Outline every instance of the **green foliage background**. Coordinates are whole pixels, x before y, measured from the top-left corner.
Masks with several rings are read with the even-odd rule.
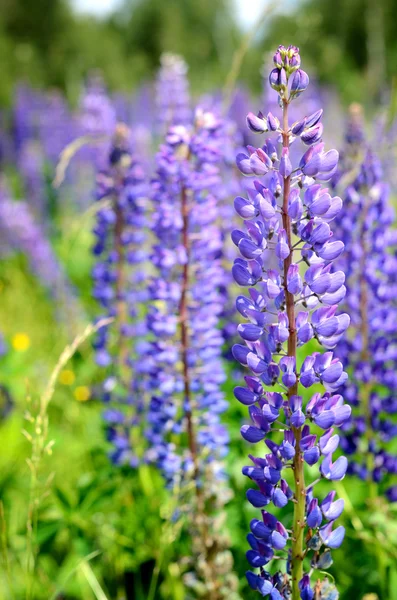
[[[234,0],[126,0],[115,13],[104,19],[74,14],[67,0],[0,0],[0,50],[2,58],[2,76],[0,88],[0,103],[10,103],[15,82],[24,78],[41,87],[57,86],[65,90],[73,100],[82,78],[91,68],[101,69],[110,88],[128,90],[152,76],[158,64],[160,54],[165,50],[182,53],[189,65],[194,86],[201,92],[211,87],[221,87],[230,69],[233,53],[240,45],[244,32],[238,23]],[[397,45],[396,0],[280,0],[276,5],[276,16],[264,20],[244,61],[241,78],[252,89],[260,90],[259,73],[265,52],[269,52],[280,43],[294,43],[300,47],[310,68],[314,69],[321,81],[335,84],[346,101],[365,100],[379,98],[397,72]],[[249,12],[250,4],[246,0],[244,8]],[[264,9],[271,2],[263,0]]]

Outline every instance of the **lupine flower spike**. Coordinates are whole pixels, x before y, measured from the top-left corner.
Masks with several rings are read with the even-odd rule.
[[[29,267],[32,272],[55,301],[55,305],[59,318],[64,321],[74,329],[78,320],[82,314],[82,309],[66,276],[43,229],[35,219],[28,203],[24,201],[13,201],[5,181],[1,177],[0,182],[0,256],[21,252],[27,257]]]
[[[157,156],[157,173],[152,185],[154,233],[156,238],[151,259],[157,271],[149,286],[152,301],[148,316],[148,328],[153,336],[146,359],[151,399],[146,436],[151,446],[151,459],[157,464],[170,488],[186,490],[188,511],[187,518],[192,541],[191,570],[184,576],[190,598],[235,599],[237,583],[232,572],[232,559],[222,527],[221,511],[230,494],[225,479],[223,459],[227,452],[228,434],[219,417],[227,406],[221,387],[225,378],[221,355],[223,340],[219,327],[219,319],[222,309],[222,295],[220,289],[223,282],[221,231],[217,224],[222,153],[222,123],[211,113],[197,110],[193,126],[176,125],[170,128]]]
[[[187,76],[188,67],[182,56],[171,53],[163,53],[160,59],[161,65],[157,75],[156,86],[156,111],[161,133],[163,133],[172,125],[187,124],[191,119],[192,112],[190,106],[189,82]]]
[[[289,104],[308,87],[309,77],[300,67],[300,57],[298,48],[280,46],[274,57],[274,68],[270,74],[271,87],[278,92],[282,113],[281,119],[271,114],[248,115],[247,122],[251,130],[271,135],[260,148],[248,147],[248,152],[237,155],[237,163],[244,175],[255,177],[247,198],[238,197],[235,202],[236,211],[245,220],[244,229],[233,232],[233,239],[242,256],[234,261],[233,272],[236,283],[248,289],[248,296],[237,297],[237,309],[246,321],[237,327],[244,343],[235,345],[233,351],[235,358],[251,372],[245,377],[245,385],[235,388],[236,399],[248,407],[252,424],[243,426],[241,432],[244,439],[253,444],[265,442],[267,453],[260,456],[250,455],[252,465],[244,467],[243,472],[254,485],[247,492],[248,501],[261,511],[261,517],[251,520],[247,560],[255,570],[247,572],[248,584],[266,598],[292,600],[337,597],[336,589],[328,581],[312,583],[311,576],[314,569],[324,570],[332,564],[331,550],[340,547],[344,537],[344,528],[336,522],[343,510],[343,499],[336,500],[334,490],[321,499],[315,493],[316,479],[342,480],[348,467],[346,457],[335,454],[340,440],[336,429],[348,419],[351,411],[337,390],[348,379],[341,362],[332,352],[347,329],[350,320],[347,314],[338,314],[338,304],[345,295],[344,272],[333,270],[333,261],[343,252],[343,242],[334,239],[329,225],[343,206],[341,199],[332,195],[320,183],[330,179],[337,169],[338,151],[325,149],[322,140],[321,109],[290,125],[288,118]],[[292,528],[288,528],[271,513],[271,504],[279,508],[293,509]],[[300,141],[308,148],[296,165],[290,155],[290,145]],[[285,558],[285,569],[274,573],[269,566],[273,558]],[[304,346],[311,340],[319,342],[319,351],[308,353]],[[316,392],[306,401],[306,391],[316,384]],[[306,465],[312,468],[309,483]]]
[[[349,422],[345,424],[341,444],[345,452],[352,457],[348,470],[368,482],[369,496],[373,499],[378,496],[378,486],[390,501],[397,501],[397,456],[391,450],[391,443],[397,434],[397,426],[393,419],[397,411],[397,356],[395,344],[397,337],[397,231],[393,229],[394,213],[389,201],[389,188],[384,182],[380,162],[365,139],[360,105],[351,105],[345,149],[338,173],[334,178],[334,186],[343,193],[344,202],[343,209],[335,222],[335,230],[344,242],[346,251],[338,260],[338,266],[346,273],[346,286],[348,291],[344,305],[352,316],[352,324],[348,337],[338,346],[338,354],[351,373],[351,377],[344,387],[343,393],[353,406],[353,413]]]
[[[139,340],[145,335],[144,310],[146,290],[143,266],[147,253],[142,249],[145,239],[147,188],[141,166],[131,153],[129,146],[129,129],[121,123],[116,129],[108,160],[108,167],[97,174],[97,199],[104,205],[98,210],[94,232],[96,240],[93,251],[97,261],[93,269],[94,290],[93,295],[102,307],[106,315],[114,318],[114,323],[99,330],[95,344],[97,364],[107,370],[101,394],[106,406],[104,413],[108,437],[113,446],[110,458],[117,464],[128,464],[135,467],[138,463],[137,448],[131,446],[135,428],[140,426],[140,415],[144,408],[143,379],[131,371],[132,366],[139,374]]]

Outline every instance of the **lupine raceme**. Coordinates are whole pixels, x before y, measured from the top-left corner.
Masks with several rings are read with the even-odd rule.
[[[171,125],[182,124],[187,124],[191,119],[189,84],[187,77],[188,68],[184,59],[177,54],[169,53],[163,53],[160,59],[161,65],[157,75],[156,86],[156,114],[160,124],[160,130],[163,134]]]
[[[348,470],[368,483],[369,498],[376,499],[382,491],[390,501],[397,501],[397,456],[392,450],[392,442],[397,434],[397,424],[392,420],[397,411],[396,395],[397,387],[397,353],[396,349],[397,329],[397,257],[396,253],[397,231],[393,229],[394,213],[389,198],[389,189],[384,180],[380,161],[366,140],[362,120],[362,110],[359,105],[351,105],[346,140],[342,161],[332,183],[344,198],[343,209],[335,221],[335,230],[345,245],[345,251],[336,263],[346,274],[347,295],[343,304],[352,316],[349,334],[338,347],[338,355],[348,368],[350,376],[343,388],[343,393],[353,408],[352,416],[344,426],[344,435],[341,441],[344,452],[351,456]]]
[[[225,379],[221,356],[223,341],[219,325],[223,301],[221,287],[223,283],[221,231],[217,222],[221,189],[220,171],[222,164],[223,123],[211,113],[197,110],[193,124],[171,126],[156,158],[156,176],[152,182],[153,230],[156,237],[151,258],[156,271],[149,283],[150,304],[147,322],[151,336],[145,358],[151,398],[146,435],[150,445],[147,457],[159,467],[170,489],[189,489],[187,518],[192,545],[192,555],[188,563],[191,570],[184,575],[189,597],[217,600],[237,598],[237,583],[232,571],[232,558],[228,548],[228,540],[222,531],[225,515],[222,510],[230,494],[225,477],[223,459],[227,451],[228,434],[220,418],[227,406],[221,386]]]
[[[97,173],[97,200],[103,203],[97,211],[94,231],[95,243],[93,250],[97,260],[92,273],[94,284],[93,295],[107,315],[114,318],[114,323],[100,330],[95,341],[96,363],[107,371],[101,392],[102,399],[106,404],[104,415],[109,440],[112,444],[111,458],[117,464],[127,464],[137,466],[139,459],[136,452],[138,446],[133,443],[142,425],[140,417],[144,410],[143,380],[132,371],[138,368],[139,342],[146,334],[144,307],[146,298],[145,276],[143,276],[146,252],[143,246],[146,234],[147,186],[142,168],[130,150],[130,132],[125,125],[119,124],[116,129],[108,160],[108,167]]]
[[[0,178],[0,257],[16,253],[23,253],[27,258],[30,271],[37,277],[43,287],[53,299],[59,318],[66,321],[74,327],[76,318],[81,316],[81,309],[72,287],[51,245],[43,228],[36,220],[27,201],[15,201],[11,199],[9,190],[5,180]]]
[[[255,178],[245,197],[235,198],[235,209],[244,221],[244,229],[234,231],[232,237],[242,257],[235,260],[232,272],[237,283],[248,289],[248,294],[237,298],[236,307],[245,321],[237,327],[244,343],[233,346],[234,357],[249,370],[244,385],[234,388],[237,400],[248,407],[252,423],[241,428],[242,437],[251,444],[264,444],[265,452],[257,451],[258,456],[250,455],[251,465],[244,467],[243,472],[254,485],[246,493],[252,506],[261,510],[260,518],[251,519],[247,560],[254,569],[247,572],[248,584],[263,596],[273,599],[305,600],[337,598],[337,590],[328,580],[313,579],[313,571],[327,569],[332,563],[331,550],[340,547],[346,530],[336,522],[343,510],[344,500],[336,498],[332,488],[324,497],[318,497],[315,487],[319,480],[341,480],[346,473],[347,459],[336,454],[340,438],[336,430],[349,418],[351,410],[337,390],[348,379],[341,362],[332,351],[345,333],[350,321],[348,314],[338,314],[338,305],[345,297],[344,272],[333,269],[333,262],[343,253],[343,242],[334,238],[330,225],[342,208],[342,199],[332,196],[322,182],[331,179],[337,170],[338,154],[336,150],[325,150],[322,138],[322,109],[289,124],[289,106],[309,85],[309,77],[300,67],[301,61],[298,48],[280,46],[274,56],[274,67],[269,76],[271,87],[278,93],[282,116],[248,113],[247,124],[253,132],[270,135],[259,148],[248,146],[248,152],[237,154],[237,164],[244,175]],[[289,146],[301,144],[307,147],[298,163],[293,165]],[[271,506],[281,509],[283,523],[272,513]],[[283,568],[272,569],[271,562],[286,563]]]

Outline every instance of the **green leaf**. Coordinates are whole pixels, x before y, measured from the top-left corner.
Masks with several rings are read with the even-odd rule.
[[[73,507],[72,501],[68,498],[67,494],[60,488],[58,487],[54,487],[54,493],[57,498],[62,506],[68,511],[71,511]]]

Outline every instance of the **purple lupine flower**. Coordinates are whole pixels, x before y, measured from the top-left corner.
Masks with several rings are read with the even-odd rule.
[[[236,365],[231,353],[231,348],[238,338],[236,331],[236,312],[234,296],[231,292],[233,281],[231,270],[235,255],[234,245],[231,239],[231,233],[238,224],[238,216],[230,202],[230,198],[235,196],[239,192],[243,178],[236,165],[235,156],[238,149],[242,147],[243,135],[235,120],[237,115],[222,117],[222,127],[217,135],[222,135],[223,139],[220,143],[222,151],[222,162],[220,163],[222,184],[217,190],[218,202],[218,224],[221,230],[222,244],[221,256],[223,271],[223,282],[221,286],[222,300],[223,307],[220,317],[224,342],[224,350],[223,355],[227,360],[232,361],[234,370],[237,370]],[[204,104],[204,111],[219,118],[222,113],[221,97],[206,96],[203,100]],[[246,119],[242,119],[246,132]]]
[[[388,486],[395,486],[397,471],[397,456],[391,449],[391,444],[397,435],[397,426],[394,418],[397,411],[396,395],[397,391],[397,354],[396,349],[397,325],[397,231],[393,228],[394,212],[390,203],[388,186],[384,181],[380,162],[365,139],[360,108],[353,104],[347,131],[346,144],[339,170],[334,179],[334,185],[344,198],[343,209],[335,220],[334,229],[345,245],[346,251],[336,262],[346,275],[345,285],[348,291],[344,305],[352,316],[350,335],[338,346],[338,354],[350,372],[350,380],[344,385],[343,393],[353,406],[353,413],[350,420],[345,424],[341,444],[345,452],[351,456],[349,471],[367,481],[372,487],[378,485],[390,500],[394,500],[394,494],[388,491]]]
[[[0,357],[4,356],[7,352],[8,348],[5,340],[3,335],[0,332]]]
[[[191,120],[192,112],[190,104],[189,82],[187,78],[188,67],[182,56],[171,53],[163,53],[160,59],[160,68],[157,75],[156,86],[156,117],[161,126],[160,130],[163,134],[171,125],[188,124]]]
[[[23,253],[27,260],[29,268],[53,299],[59,316],[70,323],[75,323],[81,315],[81,308],[60,263],[44,230],[35,219],[27,201],[15,201],[11,199],[6,183],[2,180],[0,184],[0,254],[17,253]]]
[[[107,168],[107,160],[111,145],[111,138],[116,126],[116,116],[114,107],[110,99],[107,94],[102,78],[97,74],[90,77],[81,97],[80,102],[78,119],[79,121],[80,135],[87,135],[97,138],[95,145],[87,146],[78,153],[81,159],[87,162],[96,169]]]
[[[342,512],[343,503],[334,502],[333,492],[322,500],[314,496],[314,486],[306,484],[304,463],[317,466],[320,478],[338,480],[343,478],[347,468],[346,457],[335,455],[340,437],[333,431],[350,417],[350,409],[336,389],[347,381],[341,361],[332,353],[349,326],[349,316],[337,312],[337,304],[345,294],[343,273],[333,270],[333,262],[343,251],[343,243],[334,238],[329,225],[341,208],[341,199],[333,196],[317,181],[331,179],[337,166],[338,153],[333,150],[326,151],[321,140],[321,111],[304,118],[293,134],[288,119],[289,103],[307,87],[308,77],[301,68],[298,48],[280,46],[275,56],[270,82],[279,95],[284,115],[274,133],[282,139],[282,145],[267,171],[258,169],[250,157],[256,155],[265,165],[264,154],[269,155],[270,139],[259,149],[248,147],[248,154],[238,158],[237,163],[246,176],[260,175],[262,179],[255,179],[247,198],[238,198],[235,204],[237,212],[245,221],[245,230],[233,232],[232,238],[242,257],[236,259],[233,270],[236,283],[248,288],[248,297],[239,297],[236,307],[249,323],[238,326],[245,345],[236,344],[232,350],[236,360],[252,372],[245,379],[246,386],[236,388],[235,397],[249,408],[251,424],[242,428],[242,436],[251,443],[265,442],[268,453],[261,457],[250,456],[253,466],[244,467],[243,472],[256,486],[247,491],[247,498],[254,507],[263,508],[261,520],[253,519],[248,540],[252,550],[246,555],[252,567],[260,569],[259,574],[249,571],[247,577],[251,587],[267,597],[294,600],[314,598],[315,591],[310,581],[310,562],[305,558],[314,550],[313,558],[326,568],[331,565],[330,548],[337,548],[342,542],[345,530],[334,522]],[[292,534],[269,511],[272,504],[278,507],[291,505],[294,500]],[[290,547],[285,573],[270,574],[267,567],[275,553]],[[328,351],[307,354],[302,364],[297,362],[297,348],[314,338]],[[301,159],[290,158],[289,145],[295,135],[308,147]],[[326,390],[314,393],[307,403],[303,403],[303,391],[315,384],[322,384]],[[293,473],[293,484],[288,484],[283,472],[290,467]]]
[[[131,123],[132,116],[131,113],[131,100],[128,94],[120,92],[115,92],[112,96],[111,100],[113,105],[117,122],[127,123],[125,124]]]
[[[221,386],[225,379],[222,357],[223,338],[219,326],[223,305],[222,231],[218,225],[223,159],[224,124],[211,113],[197,109],[194,124],[172,126],[156,157],[157,171],[151,187],[153,206],[153,232],[155,236],[151,259],[156,271],[149,283],[150,300],[147,324],[151,336],[145,358],[151,399],[145,436],[150,445],[147,457],[158,466],[169,487],[185,487],[191,480],[193,487],[190,497],[188,521],[193,540],[192,569],[185,577],[185,584],[191,589],[212,589],[214,575],[226,583],[217,594],[218,600],[235,597],[236,582],[232,574],[222,570],[222,561],[232,561],[227,542],[220,534],[215,517],[227,500],[228,488],[226,483],[223,460],[228,451],[229,435],[220,418],[227,406]],[[210,572],[202,570],[201,564],[211,565]],[[216,560],[210,549],[216,547],[218,551]]]
[[[153,444],[153,453],[158,452],[158,464],[172,486],[174,476],[179,476],[181,469],[189,469],[197,457],[191,457],[192,449],[186,449],[185,455],[175,456],[176,448],[171,447],[167,439],[169,431],[184,429],[188,426],[193,402],[199,418],[198,431],[208,447],[223,455],[227,448],[217,446],[211,439],[214,431],[220,423],[219,416],[227,407],[219,387],[225,378],[221,361],[221,348],[223,340],[217,327],[222,306],[222,298],[219,291],[223,281],[221,262],[222,239],[216,220],[218,215],[217,204],[220,185],[221,141],[221,123],[212,120],[212,114],[196,114],[197,133],[192,132],[190,127],[176,126],[171,128],[157,156],[157,176],[152,185],[154,232],[158,240],[153,247],[152,260],[157,272],[150,285],[152,301],[148,317],[148,326],[155,338],[152,351],[151,384],[154,405],[149,417],[151,426],[147,433]],[[174,367],[177,361],[189,370],[190,389],[184,391],[185,412],[181,421],[175,404],[175,395],[183,391],[185,375]],[[186,325],[191,332],[186,340],[186,332]],[[211,418],[211,426],[205,422]],[[211,391],[211,402],[207,397]]]
[[[45,104],[45,97],[37,91],[32,89],[26,85],[19,85],[16,90],[13,112],[14,139],[17,156],[25,142],[37,139],[37,130],[40,113],[43,111]]]
[[[294,102],[290,105],[289,112],[289,117],[292,124],[291,129],[293,136],[300,135],[299,128],[305,126],[304,120],[307,120],[307,128],[317,126],[316,116],[323,121],[324,129],[324,141],[329,145],[339,147],[341,140],[338,133],[341,129],[342,121],[342,113],[339,100],[336,96],[334,90],[321,85],[311,77],[309,86],[304,93],[297,94],[294,98]],[[272,89],[269,80],[269,72],[274,66],[271,53],[267,53],[262,70],[263,78],[263,92],[261,106],[263,114],[267,114],[268,122],[270,124],[268,110],[271,116],[279,114],[278,98]],[[290,151],[295,161],[301,150],[300,144],[292,144]],[[323,110],[326,113],[322,116]]]
[[[29,206],[34,214],[42,224],[45,224],[49,215],[48,196],[46,192],[45,185],[44,169],[45,157],[42,149],[36,141],[31,139],[25,141],[21,146],[18,156],[18,165],[19,171],[23,179],[26,197],[29,199]]]
[[[44,108],[39,112],[37,121],[38,132],[38,136],[46,161],[50,164],[52,168],[58,163],[62,150],[78,136],[78,132],[77,123],[70,111],[64,98],[59,92],[53,91],[46,95]]]
[[[140,373],[138,357],[142,350],[140,344],[146,333],[143,313],[146,299],[145,275],[143,267],[146,255],[144,248],[146,233],[147,186],[141,166],[131,153],[129,146],[129,129],[120,123],[116,129],[111,150],[108,159],[108,168],[97,173],[97,198],[102,204],[96,214],[94,254],[97,260],[92,272],[94,284],[93,295],[108,316],[114,317],[115,322],[99,331],[94,345],[97,364],[108,371],[101,392],[106,408],[103,415],[107,426],[108,439],[113,447],[110,456],[115,464],[137,466],[140,458],[139,449],[131,446],[131,430],[142,426],[140,417],[145,408],[144,381]],[[134,377],[130,370],[134,367]]]
[[[130,111],[131,115],[129,123],[132,132],[134,143],[134,147],[145,169],[151,167],[153,158],[152,154],[153,138],[155,134],[153,130],[153,123],[155,119],[155,104],[152,92],[152,87],[148,84],[144,84],[135,91],[131,99],[131,104]]]

